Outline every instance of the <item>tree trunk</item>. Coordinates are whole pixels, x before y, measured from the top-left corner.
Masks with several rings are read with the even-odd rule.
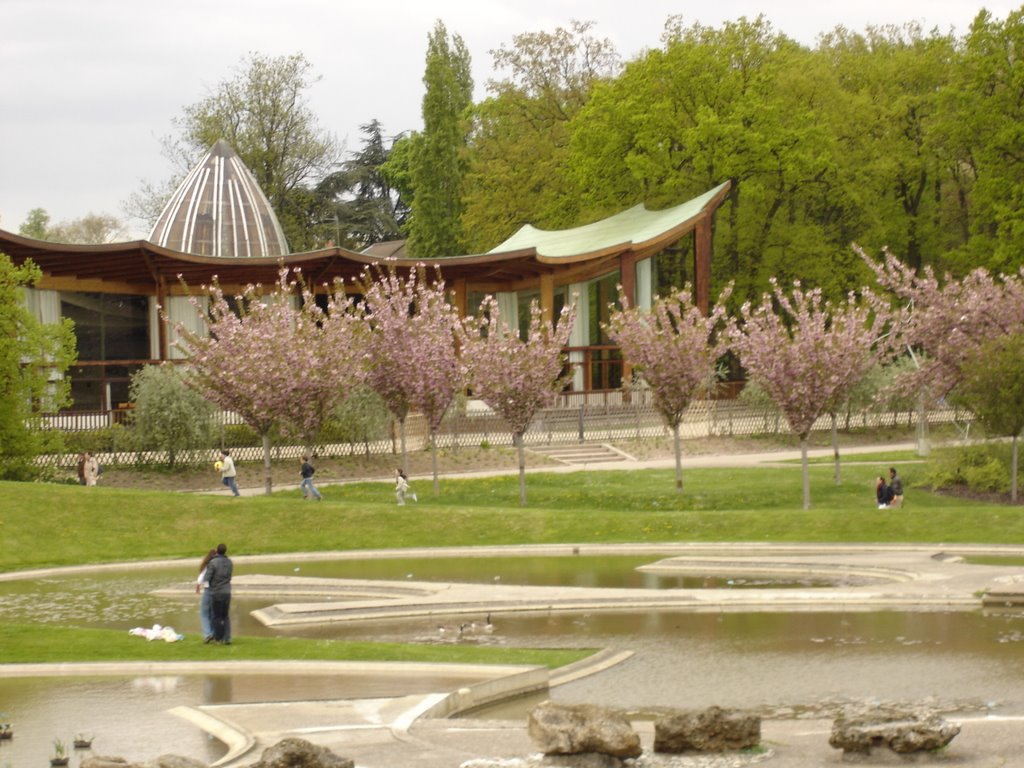
[[[438,466],[437,454],[436,433],[431,430],[430,435],[432,462],[433,484],[434,495],[439,497],[439,489]]]
[[[803,497],[803,510],[810,510],[810,495],[809,472],[807,435],[802,435],[800,438],[802,473]]]
[[[519,473],[519,484],[520,506],[526,507],[527,503],[525,473],[525,450],[523,437],[523,433],[515,433],[513,436],[517,449]]]
[[[405,422],[405,418],[399,419],[399,429],[400,445],[402,468],[404,473],[408,476],[408,461],[406,445]]]
[[[269,496],[272,492],[272,472],[271,449],[270,433],[262,433],[261,438],[263,452],[263,456],[265,483],[265,493]]]
[[[837,417],[835,413],[831,413],[831,430],[832,444],[834,455],[834,479],[836,487],[841,485],[841,465],[839,448],[838,444],[837,423]]]
[[[926,457],[930,455],[930,444],[926,402],[922,394],[918,399],[917,406],[917,455],[921,457]]]
[[[1018,485],[1017,481],[1018,459],[1018,435],[1013,435],[1012,440],[1011,467],[1011,502],[1017,503],[1017,495]]]
[[[683,490],[683,481],[681,459],[681,451],[680,426],[678,422],[672,426],[674,447],[676,478],[676,490],[677,494],[682,494]]]

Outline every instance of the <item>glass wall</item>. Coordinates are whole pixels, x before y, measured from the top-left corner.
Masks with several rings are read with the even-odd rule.
[[[620,281],[620,273],[617,271],[588,283],[589,322],[589,345],[596,348],[590,354],[589,366],[590,376],[590,389],[599,390],[616,389],[621,387],[622,375],[621,353],[608,336],[605,327],[613,310],[620,308],[617,287]]]
[[[73,408],[77,410],[99,410],[126,406],[129,400],[128,392],[130,377],[150,356],[149,299],[145,296],[91,293],[61,293],[61,316],[74,320],[79,363],[71,369]]]

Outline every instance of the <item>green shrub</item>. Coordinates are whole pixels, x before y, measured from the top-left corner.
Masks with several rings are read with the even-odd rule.
[[[982,442],[935,451],[930,459],[927,472],[927,483],[935,488],[946,488],[960,486],[979,491],[1004,493],[1010,490],[1011,447],[1007,442]]]
[[[1004,493],[1010,490],[1010,476],[1009,467],[994,456],[985,463],[979,466],[970,466],[965,468],[964,475],[967,486],[973,490]]]
[[[250,426],[242,424],[243,425],[227,425],[223,427],[223,445],[231,447],[260,446],[262,443],[259,435]]]
[[[72,453],[88,452],[92,453],[111,452],[122,450],[131,449],[131,440],[125,427],[119,424],[114,424],[109,426],[88,430],[72,432],[65,434],[64,439],[65,450]]]

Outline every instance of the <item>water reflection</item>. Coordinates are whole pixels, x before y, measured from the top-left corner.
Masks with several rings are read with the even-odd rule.
[[[171,676],[134,678],[84,677],[52,678],[0,678],[0,708],[14,726],[14,738],[0,743],[0,766],[46,766],[54,739],[59,738],[69,745],[77,732],[95,735],[92,751],[74,750],[79,755],[97,754],[122,756],[131,761],[145,762],[163,753],[172,752],[193,757],[207,763],[215,762],[227,752],[224,745],[166,710],[179,705],[193,705],[203,700],[201,679]]]

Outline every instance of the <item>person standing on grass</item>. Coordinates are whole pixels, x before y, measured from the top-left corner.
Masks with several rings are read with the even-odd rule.
[[[231,631],[229,614],[231,598],[231,582],[233,570],[233,563],[226,555],[226,545],[222,543],[217,546],[215,554],[209,561],[206,567],[206,573],[211,604],[212,636],[206,639],[206,642],[214,641],[219,644],[231,644]]]
[[[83,469],[85,485],[90,486],[95,486],[98,481],[100,470],[98,460],[89,452],[84,453],[85,459]]]
[[[302,479],[300,486],[304,499],[314,498],[317,502],[322,500],[322,495],[315,486],[312,479],[315,472],[314,468],[310,462],[310,456],[304,455],[302,461],[300,472]]]
[[[210,642],[213,638],[211,600],[207,570],[210,560],[218,554],[215,548],[210,550],[201,562],[196,584],[196,593],[201,595],[199,611],[204,642]]]
[[[229,488],[232,492],[233,496],[238,497],[240,493],[237,486],[236,479],[237,474],[234,462],[228,449],[221,449],[221,466],[222,484]]]
[[[896,469],[893,467],[890,468],[890,486],[892,499],[890,503],[890,507],[901,507],[903,502],[904,495],[903,482]]]

